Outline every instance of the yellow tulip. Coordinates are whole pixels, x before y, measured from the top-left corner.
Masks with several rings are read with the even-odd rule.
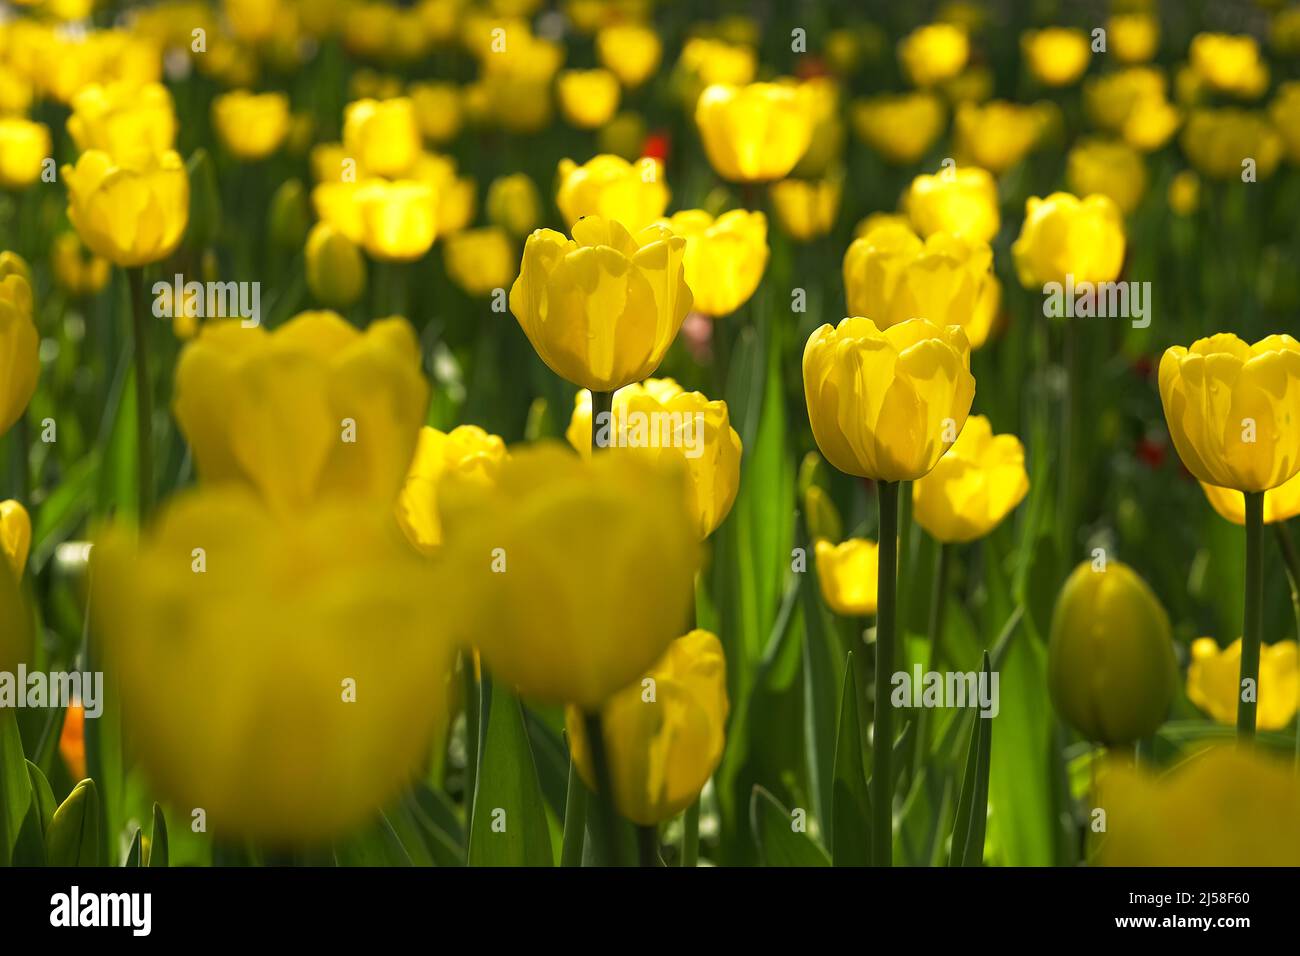
[[[92,296],[101,291],[108,283],[111,273],[110,264],[103,258],[88,252],[74,232],[59,233],[53,242],[50,252],[50,262],[56,283],[65,291],[75,297]]]
[[[98,255],[121,267],[138,267],[165,259],[177,248],[188,224],[189,202],[189,183],[187,171],[179,155],[169,151],[142,165],[122,165],[100,150],[89,150],[81,154],[75,166],[64,166],[60,172],[68,188],[68,216],[86,246]]]
[[[651,379],[623,387],[614,394],[611,423],[598,423],[601,432],[609,435],[604,447],[632,450],[645,457],[680,459],[684,464],[690,480],[688,504],[701,540],[713,532],[729,514],[738,490],[742,449],[739,437],[730,423],[727,405],[723,400],[709,400],[699,391],[685,392],[674,379]],[[579,390],[566,436],[570,444],[587,458],[592,450],[592,417],[591,392]]]
[[[1199,206],[1200,188],[1200,180],[1196,173],[1190,170],[1182,170],[1171,179],[1167,194],[1167,201],[1171,211],[1180,216],[1189,216]]]
[[[8,272],[0,268],[0,368],[5,370],[0,380],[0,437],[22,416],[35,390],[40,372],[39,345],[40,337],[33,321],[33,301],[30,283],[21,271]],[[0,265],[4,264],[5,253],[0,258]]]
[[[886,94],[856,100],[851,104],[850,119],[856,135],[894,165],[908,165],[916,162],[930,149],[944,129],[946,114],[942,101],[931,93],[913,92],[900,94]]]
[[[1300,343],[1289,335],[1272,335],[1252,345],[1227,332],[1195,341],[1189,349],[1174,345],[1163,354],[1159,369],[1159,388],[1170,435],[1184,465],[1201,481],[1224,488],[1253,493],[1279,487],[1300,471]]]
[[[282,93],[253,94],[247,91],[238,90],[216,97],[212,105],[213,125],[222,143],[236,158],[246,161],[263,159],[277,150],[289,132],[290,114],[288,97]]]
[[[454,140],[461,128],[463,117],[461,92],[454,84],[443,82],[425,82],[412,84],[409,93],[419,129],[425,140],[436,145],[442,145]]]
[[[768,261],[767,222],[763,213],[737,209],[724,213],[715,219],[704,210],[694,209],[679,212],[663,222],[672,232],[686,240],[684,271],[686,283],[693,293],[695,310],[715,318],[731,314],[749,300],[761,280]]]
[[[525,173],[514,173],[494,179],[488,189],[486,201],[486,212],[490,222],[507,230],[513,235],[520,238],[526,237],[540,222],[540,197],[532,179]]]
[[[1030,30],[1021,35],[1021,48],[1030,72],[1039,82],[1052,87],[1062,87],[1071,85],[1077,81],[1087,69],[1091,59],[1091,49],[1088,35],[1080,30],[1061,27],[1051,27],[1041,30]]]
[[[465,230],[448,237],[443,248],[445,266],[449,277],[469,295],[478,297],[491,295],[495,290],[507,288],[517,276],[518,260],[515,246],[506,232],[498,227],[486,227],[481,229]]]
[[[1130,64],[1147,62],[1155,56],[1159,42],[1159,22],[1156,17],[1146,13],[1123,13],[1112,15],[1107,22],[1107,35],[1110,50],[1121,63]]]
[[[28,513],[20,502],[11,499],[0,502],[0,553],[7,562],[15,580],[21,580],[25,571],[31,540],[31,523]]]
[[[957,150],[962,162],[984,167],[999,176],[1022,160],[1040,141],[1043,127],[1040,114],[1031,106],[999,100],[993,100],[983,104],[963,103],[958,107],[954,122]]]
[[[1270,115],[1274,125],[1282,139],[1287,159],[1293,164],[1300,165],[1300,81],[1291,81],[1281,85],[1270,107]]]
[[[885,212],[875,212],[864,217],[854,228],[854,239],[865,238],[877,229],[884,227],[899,227],[907,231],[913,231],[914,227],[910,218],[906,214]]]
[[[362,333],[331,312],[308,312],[295,317],[273,332],[229,322],[209,323],[182,352],[176,372],[174,415],[194,454],[202,484],[240,484],[253,488],[268,504],[280,510],[300,509],[326,497],[393,502],[405,477],[427,409],[428,387],[420,371],[419,345],[414,330],[400,317],[375,321]]]
[[[438,231],[438,195],[428,182],[412,180],[391,181],[375,178],[356,183],[323,183],[313,190],[313,201],[319,216],[354,242],[361,244],[372,258],[389,261],[411,261],[422,257],[430,248]]]
[[[536,700],[572,704],[590,713],[649,669],[681,632],[691,609],[699,551],[694,522],[686,509],[683,473],[637,456],[610,452],[585,460],[558,445],[546,444],[515,452],[499,466],[494,484],[445,480],[439,488],[447,566],[453,567],[473,638],[494,677]]]
[[[831,170],[842,164],[844,150],[845,130],[841,114],[840,86],[829,76],[817,76],[797,83],[804,96],[813,120],[811,140],[807,149],[791,172],[791,178],[811,180],[826,177]],[[797,82],[793,80],[786,80],[787,85]]]
[[[965,30],[953,23],[934,23],[916,28],[899,42],[898,53],[900,64],[912,83],[919,87],[930,87],[956,76],[966,65],[969,55],[969,39]]]
[[[29,78],[7,63],[0,62],[0,116],[7,115],[21,116],[26,114],[34,97],[34,88]]]
[[[408,96],[382,101],[364,99],[348,104],[344,111],[343,143],[347,152],[368,174],[396,178],[406,175],[420,154],[421,142],[414,104]]]
[[[23,189],[40,179],[44,163],[52,155],[52,145],[48,126],[18,117],[0,117],[0,186],[9,189]]]
[[[283,18],[289,14],[286,5],[279,0],[223,0],[222,5],[225,18],[229,24],[232,32],[238,39],[254,44],[268,40],[274,35],[277,25],[283,23]]]
[[[567,158],[561,160],[558,167],[559,185],[555,200],[568,226],[572,227],[581,218],[591,216],[617,221],[631,232],[638,232],[663,215],[669,200],[669,193],[662,166],[656,159],[644,158],[633,164],[618,156],[601,153],[580,166]]]
[[[1202,637],[1192,642],[1186,689],[1190,701],[1221,724],[1235,726],[1240,695],[1240,675],[1242,644],[1240,637],[1223,650],[1212,637]],[[1259,730],[1280,730],[1286,727],[1296,715],[1300,682],[1297,671],[1297,643],[1289,640],[1261,645],[1256,695],[1257,705],[1256,722]]]
[[[881,329],[892,327],[912,318],[926,319],[938,326],[961,326],[972,349],[981,347],[990,334],[1000,292],[992,273],[992,251],[985,242],[937,232],[923,241],[905,225],[890,225],[871,232],[851,244],[843,259],[843,275],[849,312],[869,318]]]
[[[884,481],[914,480],[928,473],[961,432],[973,399],[976,384],[969,370],[970,347],[960,326],[938,326],[925,319],[910,319],[880,331],[870,319],[851,316],[835,327],[824,325],[811,334],[802,357],[805,396],[814,437],[824,457],[843,473]]]
[[[866,539],[849,538],[837,546],[822,538],[815,542],[815,560],[820,590],[824,601],[836,614],[847,617],[862,617],[876,614],[877,605],[878,570],[879,550],[877,543]]]
[[[1120,136],[1130,145],[1146,153],[1163,147],[1181,123],[1181,114],[1166,98],[1166,81],[1163,72],[1151,67],[1133,67],[1091,78],[1084,84],[1084,103],[1091,119],[1102,129]]]
[[[1144,580],[1124,563],[1110,559],[1101,568],[1087,561],[1079,565],[1065,582],[1053,611],[1048,652],[1048,687],[1056,711],[1087,739],[1110,746],[1130,744],[1155,732],[1165,719],[1176,689],[1176,668],[1169,619],[1159,601]]]
[[[1222,180],[1240,180],[1248,159],[1253,162],[1256,177],[1261,180],[1269,178],[1276,171],[1283,154],[1282,136],[1263,113],[1228,107],[1220,109],[1196,109],[1190,114],[1180,138],[1181,147],[1198,171],[1210,178]]]
[[[467,227],[474,218],[476,203],[476,181],[470,177],[458,177],[456,161],[450,157],[437,154],[425,153],[420,156],[412,170],[411,179],[430,185],[434,191],[436,210],[436,231],[438,236],[451,235]]]
[[[1300,514],[1300,473],[1280,485],[1264,493],[1263,522],[1269,524],[1287,521]],[[1243,494],[1239,491],[1212,485],[1202,481],[1200,485],[1207,499],[1216,512],[1225,519],[1239,525],[1245,525],[1245,506]]]
[[[720,640],[711,632],[697,629],[673,641],[662,658],[638,681],[617,692],[601,708],[602,728],[607,745],[614,804],[620,815],[641,826],[652,826],[678,815],[695,800],[722,760],[729,707],[724,654]],[[570,706],[565,715],[573,763],[589,789],[597,786],[582,712]]]
[[[614,74],[604,69],[566,70],[558,74],[556,88],[562,113],[568,124],[581,129],[593,129],[607,123],[617,110],[620,98],[619,81]]]
[[[812,134],[812,117],[805,95],[800,88],[770,83],[755,83],[744,86],[714,85],[706,88],[697,102],[694,115],[710,163],[721,178],[736,182],[766,182],[786,177],[808,148]]]
[[[840,209],[844,179],[842,171],[832,171],[827,177],[818,180],[784,179],[771,185],[770,192],[774,211],[785,232],[797,241],[806,242],[830,233]]]
[[[701,92],[709,86],[716,84],[743,86],[753,81],[757,71],[757,57],[752,45],[705,37],[692,37],[683,44],[676,69],[683,100],[688,107],[696,103]]]
[[[1190,65],[1197,75],[1214,90],[1249,99],[1257,98],[1267,89],[1269,82],[1269,70],[1267,64],[1263,61],[1255,38],[1249,35],[1233,35],[1213,33],[1200,33],[1192,39],[1188,53]]]
[[[427,426],[421,428],[415,454],[396,504],[396,519],[412,545],[426,555],[435,553],[442,542],[442,521],[440,516],[438,490],[440,483],[450,474],[462,481],[490,484],[508,454],[503,440],[477,426],[461,425],[446,433]]]
[[[1025,288],[1040,287],[1050,282],[1065,283],[1071,275],[1075,283],[1112,281],[1117,278],[1123,265],[1126,243],[1122,218],[1119,208],[1108,196],[1090,195],[1083,199],[1064,192],[1056,192],[1045,198],[1031,197],[1027,200],[1025,218],[1019,235],[1011,249],[1020,282]]]
[[[1070,150],[1067,160],[1066,184],[1077,195],[1102,194],[1113,200],[1123,215],[1129,215],[1134,211],[1145,193],[1148,181],[1146,165],[1140,153],[1124,143],[1101,140],[1082,140]]]
[[[930,473],[913,483],[914,512],[917,523],[939,542],[964,543],[987,536],[1023,500],[1029,489],[1029,480],[1025,469],[1023,445],[1016,436],[1009,434],[994,435],[989,420],[981,415],[970,416],[959,437]]]
[[[596,35],[595,44],[597,56],[602,66],[616,75],[620,83],[627,89],[635,89],[644,84],[658,69],[662,53],[662,44],[656,32],[647,26],[636,23],[620,23],[603,27]]]
[[[1107,833],[1100,840],[1101,862],[1111,866],[1165,867],[1300,866],[1300,818],[1294,811],[1300,800],[1300,784],[1291,762],[1274,758],[1258,748],[1218,745],[1179,764],[1167,775],[1155,776],[1151,771],[1123,765],[1109,769],[1101,779],[1099,804],[1106,810]]]
[[[997,183],[991,174],[979,167],[954,167],[933,175],[921,174],[914,179],[904,196],[902,205],[918,233],[924,238],[941,231],[985,242],[991,242],[1000,227]]]
[[[308,236],[304,254],[307,285],[315,298],[330,308],[347,309],[359,299],[366,287],[366,266],[358,245],[327,221],[315,224]]]
[[[490,117],[503,128],[514,133],[536,133],[550,124],[552,117],[551,81],[564,61],[564,49],[557,44],[531,35],[522,27],[508,32],[509,39],[503,51],[487,53],[481,58],[483,93]]]
[[[144,163],[153,157],[173,149],[177,125],[172,97],[167,88],[158,82],[141,86],[121,82],[104,85],[93,84],[78,91],[72,101],[72,113],[67,122],[68,131],[79,150],[100,149],[122,163]]]
[[[99,536],[92,555],[93,625],[115,670],[127,708],[133,749],[158,792],[179,806],[204,808],[212,825],[224,833],[279,843],[322,840],[369,820],[415,778],[426,760],[444,709],[450,645],[440,631],[428,568],[395,531],[389,512],[336,504],[283,519],[266,511],[243,490],[194,491],[175,500],[141,542],[133,530],[115,528]]]
[[[510,308],[539,356],[560,377],[594,391],[612,391],[650,376],[662,361],[693,301],[683,270],[686,240],[655,224],[633,235],[622,224],[591,215],[573,225],[573,240],[547,228],[535,231],[526,241],[520,273],[510,291]]]

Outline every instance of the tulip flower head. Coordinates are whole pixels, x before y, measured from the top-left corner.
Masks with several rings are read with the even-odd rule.
[[[877,607],[879,548],[876,542],[859,538],[850,538],[837,545],[825,539],[816,540],[814,548],[817,576],[823,600],[836,614],[847,617],[861,617],[874,615]]]
[[[1071,85],[1077,81],[1087,69],[1091,58],[1091,49],[1088,36],[1081,30],[1057,27],[1027,31],[1021,38],[1021,47],[1031,73],[1039,82],[1052,87],[1062,87]]]
[[[1264,493],[1263,512],[1263,524],[1285,522],[1300,514],[1300,472],[1297,475]],[[1218,487],[1202,481],[1200,485],[1209,503],[1220,516],[1237,525],[1245,525],[1245,506],[1243,493],[1234,489]]]
[[[695,119],[710,163],[721,177],[733,182],[768,182],[786,177],[808,148],[812,135],[812,116],[802,88],[770,83],[754,83],[744,86],[714,85],[705,89],[696,104]]]
[[[562,113],[568,124],[581,129],[593,129],[607,123],[617,110],[620,98],[620,88],[618,78],[606,69],[588,70],[565,70],[558,75],[556,87]]]
[[[695,311],[715,318],[731,314],[741,307],[755,292],[768,262],[767,221],[763,213],[737,209],[722,214],[715,219],[702,209],[681,211],[661,223],[686,240],[684,266],[686,283],[692,291]]]
[[[960,435],[931,472],[913,484],[914,511],[917,522],[933,537],[942,542],[968,542],[986,536],[1023,500],[1029,489],[1029,481],[1024,464],[1024,448],[1017,436],[1006,434],[994,435],[987,417],[976,415],[969,417]]]
[[[850,120],[855,134],[889,162],[895,165],[909,165],[920,160],[942,133],[946,123],[947,113],[941,99],[929,91],[898,94],[887,94],[854,100],[850,107]]]
[[[169,151],[138,164],[124,163],[99,150],[84,151],[73,166],[64,166],[60,172],[68,190],[68,216],[87,248],[121,268],[138,267],[165,259],[177,248],[189,223],[189,176],[179,154]]]
[[[213,103],[213,125],[226,148],[237,158],[244,161],[260,160],[275,152],[285,140],[290,128],[290,114],[288,97],[281,93],[254,94],[247,91],[233,91],[216,98]]]
[[[442,541],[442,525],[439,511],[438,486],[450,473],[457,481],[490,484],[508,453],[501,438],[473,425],[461,425],[446,433],[427,426],[421,428],[415,454],[396,505],[397,521],[412,544],[424,554],[433,554]]]
[[[965,30],[952,23],[934,23],[917,28],[900,41],[898,47],[898,56],[904,71],[916,86],[929,87],[956,76],[965,67],[969,54],[969,39]]]
[[[1203,636],[1192,643],[1186,690],[1190,701],[1221,724],[1235,726],[1240,695],[1240,675],[1242,644],[1240,637],[1228,647],[1221,649],[1213,638]],[[1297,645],[1294,640],[1261,645],[1258,677],[1256,722],[1259,730],[1281,730],[1291,723],[1297,711],[1300,676],[1297,670]]]
[[[101,150],[121,162],[139,164],[174,148],[177,125],[172,97],[166,86],[156,83],[141,86],[125,82],[104,85],[92,84],[81,89],[72,100],[72,112],[67,121],[67,129],[79,151]]]
[[[922,174],[916,177],[905,194],[902,205],[918,233],[925,238],[939,231],[962,236],[990,243],[1000,228],[997,182],[990,173],[977,167],[954,167],[933,175]]]
[[[1020,234],[1011,249],[1021,284],[1026,288],[1041,287],[1049,283],[1066,283],[1072,275],[1074,283],[1114,281],[1123,266],[1126,244],[1122,215],[1118,206],[1108,196],[1092,195],[1082,199],[1065,192],[1056,192],[1045,198],[1031,197],[1027,200],[1025,217]]]
[[[634,164],[617,156],[602,153],[580,166],[568,158],[561,160],[558,170],[559,180],[556,202],[570,228],[584,217],[595,216],[619,222],[630,231],[637,232],[663,215],[670,198],[661,163],[646,157]]]
[[[16,258],[5,253],[0,255],[0,368],[5,370],[0,380],[0,436],[8,431],[23,413],[35,390],[40,371],[39,344],[40,337],[33,320],[33,301],[31,287],[25,273],[27,267]],[[6,274],[5,267],[8,261],[19,263],[22,270]]]

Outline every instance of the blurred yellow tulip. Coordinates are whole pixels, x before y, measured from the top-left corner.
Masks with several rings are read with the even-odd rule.
[[[931,93],[913,92],[900,94],[886,94],[854,100],[850,108],[850,119],[856,135],[894,165],[909,165],[921,159],[942,133],[946,122],[946,112],[942,101]]]
[[[22,264],[23,271],[0,271],[0,369],[6,370],[0,380],[0,435],[4,434],[22,415],[35,390],[40,372],[39,343],[40,337],[33,320],[33,300],[31,287],[24,273],[26,266]]]
[[[54,240],[50,252],[50,261],[55,280],[59,287],[74,297],[94,296],[107,285],[111,275],[111,268],[107,260],[87,251],[74,231],[60,233]]]
[[[441,146],[455,139],[461,128],[463,116],[461,91],[453,84],[445,82],[422,82],[411,85],[409,94],[420,133],[427,142]]]
[[[879,548],[876,542],[859,538],[850,538],[837,545],[821,538],[815,542],[815,560],[820,590],[824,601],[836,614],[847,617],[862,617],[876,614],[877,600]]]
[[[900,40],[898,46],[898,57],[904,71],[913,84],[919,87],[930,87],[956,76],[965,66],[969,57],[969,39],[965,30],[954,24],[940,22],[919,27]]]
[[[1191,644],[1191,660],[1188,668],[1186,690],[1190,701],[1220,724],[1235,726],[1240,695],[1242,643],[1240,637],[1223,650],[1212,637],[1201,637]],[[1297,671],[1297,642],[1289,640],[1261,645],[1258,674],[1256,723],[1259,730],[1281,730],[1291,723],[1297,711],[1300,677]]]
[[[809,106],[802,88],[770,83],[755,83],[744,86],[714,85],[706,88],[697,102],[694,115],[710,163],[721,178],[736,182],[766,182],[786,177],[806,151],[811,141],[813,125]]]
[[[1089,65],[1092,53],[1088,35],[1080,30],[1061,27],[1049,27],[1044,29],[1026,31],[1021,37],[1021,49],[1031,74],[1040,82],[1047,86],[1060,87],[1068,86],[1078,81]]]
[[[965,543],[987,536],[1023,500],[1029,489],[1029,480],[1025,469],[1023,445],[1016,436],[1009,434],[994,435],[989,421],[985,416],[975,415],[969,417],[960,435],[930,473],[913,483],[914,512],[917,523],[939,542]]]
[[[737,209],[722,214],[715,219],[704,210],[694,209],[679,212],[663,222],[672,232],[686,240],[684,271],[686,283],[693,293],[695,310],[715,318],[731,314],[749,300],[761,280],[768,261],[767,222],[763,213]]]
[[[1214,90],[1251,100],[1263,94],[1269,85],[1269,67],[1261,58],[1257,42],[1254,37],[1246,34],[1234,35],[1206,32],[1193,37],[1188,52],[1189,63],[1198,76]]]
[[[842,165],[844,152],[845,130],[842,118],[840,88],[833,78],[826,76],[814,76],[797,84],[811,113],[813,124],[809,146],[791,172],[791,178],[810,180],[826,177],[831,170]],[[788,85],[797,81],[787,80]]]
[[[312,229],[307,239],[304,253],[307,284],[314,297],[329,308],[346,309],[355,303],[365,290],[367,278],[365,262],[357,245],[343,233],[328,222],[319,222]]]
[[[977,165],[1000,175],[1022,160],[1040,141],[1043,129],[1041,116],[1033,106],[999,100],[983,103],[963,103],[958,107],[954,121],[954,133],[960,163]]]
[[[539,194],[533,180],[525,173],[515,173],[495,178],[489,186],[486,201],[486,212],[490,222],[505,229],[518,238],[526,237],[537,225],[541,219]]]
[[[343,143],[347,154],[356,161],[367,174],[393,178],[402,177],[410,171],[421,151],[421,138],[414,105],[409,96],[382,101],[364,99],[348,104],[344,111]]]
[[[0,117],[0,187],[7,189],[20,189],[28,187],[40,179],[46,160],[50,158],[53,149],[49,131],[45,125],[19,117]]]
[[[89,150],[81,154],[75,166],[64,166],[60,172],[68,191],[68,216],[86,246],[98,255],[121,267],[138,267],[165,259],[178,247],[188,225],[189,205],[189,181],[187,171],[178,153],[167,152],[141,165],[122,165],[100,150]]]
[[[99,149],[122,163],[143,163],[158,155],[173,149],[177,125],[172,97],[166,86],[156,83],[139,86],[129,83],[119,82],[106,85],[91,84],[78,91],[72,101],[72,112],[67,121],[67,129],[79,151]]]
[[[427,253],[438,232],[438,194],[429,182],[413,180],[392,181],[375,178],[356,183],[323,183],[313,190],[313,202],[320,217],[367,251],[372,258],[388,261],[413,261]]]
[[[479,297],[491,295],[495,290],[508,288],[518,274],[518,259],[515,245],[505,231],[499,227],[491,226],[478,229],[465,230],[448,237],[443,247],[444,261],[448,276],[469,295]]]
[[[0,501],[0,553],[9,565],[15,580],[21,580],[24,575],[31,541],[31,523],[28,513],[20,502],[11,499]]]
[[[1265,492],[1263,507],[1263,523],[1269,524],[1287,521],[1300,514],[1300,473],[1280,485]],[[1238,525],[1245,525],[1245,506],[1243,493],[1233,489],[1223,488],[1201,481],[1200,485],[1207,499],[1215,511],[1223,518]]]
[[[1147,62],[1153,58],[1158,48],[1160,31],[1158,18],[1150,14],[1138,12],[1134,13],[1118,13],[1111,16],[1107,22],[1106,30],[1110,50],[1121,63],[1130,64]]]
[[[1290,81],[1279,86],[1277,93],[1270,106],[1270,116],[1276,129],[1281,137],[1288,161],[1294,165],[1300,165],[1300,81]]]
[[[616,75],[620,83],[627,89],[635,89],[644,84],[658,69],[662,53],[662,44],[656,32],[643,24],[633,23],[619,23],[603,27],[596,35],[595,43],[597,56],[602,66]]]
[[[1167,193],[1167,201],[1171,211],[1180,216],[1188,216],[1195,211],[1199,204],[1200,194],[1200,180],[1196,173],[1190,170],[1180,170],[1170,181]]]
[[[477,426],[461,425],[446,433],[427,426],[421,428],[415,454],[396,504],[396,516],[399,524],[413,546],[426,555],[435,553],[442,542],[442,521],[440,516],[438,490],[440,483],[450,474],[460,481],[490,484],[508,453],[503,439]]]
[[[1084,104],[1090,117],[1101,129],[1122,137],[1129,145],[1146,153],[1163,147],[1182,122],[1180,111],[1166,100],[1166,79],[1161,71],[1152,67],[1132,67],[1090,78],[1084,85]]]
[[[828,234],[833,227],[841,205],[844,177],[842,170],[833,170],[826,177],[814,180],[786,179],[772,184],[769,189],[774,211],[784,231],[796,241],[807,242]]]
[[[923,174],[916,177],[903,197],[902,206],[918,233],[924,238],[940,231],[962,236],[990,243],[1000,228],[997,182],[990,173],[978,167],[953,167],[932,175]]]
[[[1086,139],[1078,142],[1070,151],[1067,158],[1066,182],[1069,189],[1077,195],[1085,196],[1096,193],[1110,197],[1125,216],[1134,211],[1145,193],[1149,181],[1145,163],[1140,153],[1125,143],[1095,139]]]
[[[1227,180],[1240,180],[1249,166],[1259,180],[1270,178],[1279,165],[1283,152],[1283,139],[1264,113],[1229,107],[1219,109],[1195,109],[1189,115],[1180,138],[1180,144],[1184,152],[1201,174],[1212,179]]]
[[[262,159],[276,151],[284,141],[289,130],[290,116],[288,97],[282,93],[256,94],[239,90],[216,97],[212,107],[213,125],[222,143],[236,158],[247,161]]]
[[[632,164],[619,156],[600,154],[580,166],[567,158],[561,160],[558,167],[559,184],[556,197],[556,202],[568,226],[572,227],[582,217],[593,216],[620,222],[627,230],[636,233],[663,215],[669,200],[669,193],[662,166],[657,160],[646,158]]]
[[[1018,237],[1012,246],[1012,253],[1020,283],[1026,288],[1040,287],[1052,282],[1063,283],[1072,275],[1074,283],[1114,281],[1119,275],[1124,261],[1126,242],[1121,212],[1114,201],[1103,195],[1090,195],[1082,199],[1066,192],[1056,192],[1044,198],[1031,197],[1027,200],[1025,218]]]
[[[616,113],[621,95],[618,79],[614,74],[604,69],[566,70],[557,75],[556,88],[562,114],[569,124],[579,129],[592,129],[604,125]]]

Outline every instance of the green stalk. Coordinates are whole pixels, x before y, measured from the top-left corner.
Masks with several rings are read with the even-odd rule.
[[[126,269],[129,283],[135,367],[138,473],[138,522],[143,526],[153,509],[153,481],[152,390],[150,384],[148,322],[145,315],[144,276],[142,267]],[[174,308],[180,308],[180,303],[174,303]]]
[[[571,760],[568,775],[560,866],[565,867],[581,867],[587,814],[587,790]]]
[[[1061,443],[1059,485],[1058,520],[1062,538],[1063,554],[1072,555],[1076,532],[1076,517],[1074,504],[1075,486],[1073,473],[1076,455],[1075,449],[1080,392],[1080,366],[1079,345],[1075,321],[1067,318],[1063,330],[1063,360],[1067,375],[1066,393],[1061,409]]]
[[[1294,615],[1296,620],[1297,640],[1300,640],[1300,554],[1298,554],[1287,523],[1283,521],[1275,522],[1273,527],[1282,553],[1290,587]],[[1300,716],[1298,716],[1296,735],[1296,763],[1300,768]]]
[[[892,803],[893,789],[892,760],[893,738],[890,687],[895,665],[895,634],[898,546],[897,539],[899,482],[877,481],[880,522],[880,534],[877,607],[872,792],[872,844],[875,865],[892,866]]]
[[[1245,576],[1245,606],[1239,686],[1239,696],[1247,679],[1251,680],[1254,691],[1252,700],[1239,699],[1237,718],[1238,738],[1251,738],[1255,735],[1262,619],[1263,586],[1262,563],[1263,492],[1245,492],[1246,561]]]
[[[612,418],[613,392],[604,392],[592,391],[591,404],[592,409],[591,422],[591,448],[593,452],[611,446],[614,441],[613,425]],[[597,442],[602,418],[609,426],[608,445],[602,445]]]
[[[665,865],[659,851],[659,831],[657,825],[641,825],[636,827],[639,863],[639,867],[661,867]]]
[[[614,807],[612,778],[604,736],[602,719],[599,713],[586,713],[584,717],[584,729],[596,781],[596,792],[592,794],[593,800],[589,805],[600,831],[598,838],[607,849],[609,865],[623,866],[620,840],[617,832],[616,811]]]
[[[700,807],[700,799],[698,795],[684,813],[680,866],[694,869],[698,864]]]

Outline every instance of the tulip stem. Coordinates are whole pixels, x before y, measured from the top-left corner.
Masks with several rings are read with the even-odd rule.
[[[613,786],[603,728],[603,722],[599,713],[585,713],[584,718],[584,731],[591,758],[596,787],[590,808],[595,810],[596,826],[600,828],[599,838],[605,845],[609,865],[618,866],[623,865],[621,846],[617,829],[613,795]]]
[[[684,814],[680,865],[685,868],[695,868],[698,864],[700,805],[700,798],[698,796],[687,809]]]
[[[575,762],[571,759],[568,775],[560,866],[565,867],[581,867],[587,814],[587,791],[577,771]]]
[[[153,505],[152,391],[150,385],[148,323],[145,316],[144,277],[142,268],[135,267],[126,269],[130,291],[130,306],[132,318],[136,402],[138,482],[138,521],[141,525],[148,519]]]
[[[1262,566],[1263,492],[1245,492],[1246,563],[1245,574],[1245,609],[1240,670],[1237,728],[1239,738],[1251,738],[1255,735],[1262,619],[1263,583]],[[1251,681],[1249,699],[1245,693],[1247,680]]]
[[[592,415],[591,420],[591,447],[593,452],[597,450],[604,449],[612,446],[614,438],[613,433],[612,410],[614,393],[610,391],[592,391],[591,396]],[[608,427],[608,431],[602,445],[600,437],[602,424]]]
[[[1288,526],[1285,521],[1277,521],[1273,526],[1283,557],[1290,587],[1293,610],[1296,621],[1297,641],[1300,641],[1300,554],[1298,554]],[[1296,735],[1296,763],[1300,767],[1300,716],[1298,716]]]
[[[664,863],[659,851],[659,833],[657,825],[642,825],[636,827],[639,862],[639,867],[663,867]]]
[[[898,543],[897,539],[899,482],[877,481],[879,513],[879,549],[877,602],[872,791],[872,834],[874,863],[879,866],[892,866],[892,816],[893,790],[892,761],[893,739],[890,689],[894,666]]]

